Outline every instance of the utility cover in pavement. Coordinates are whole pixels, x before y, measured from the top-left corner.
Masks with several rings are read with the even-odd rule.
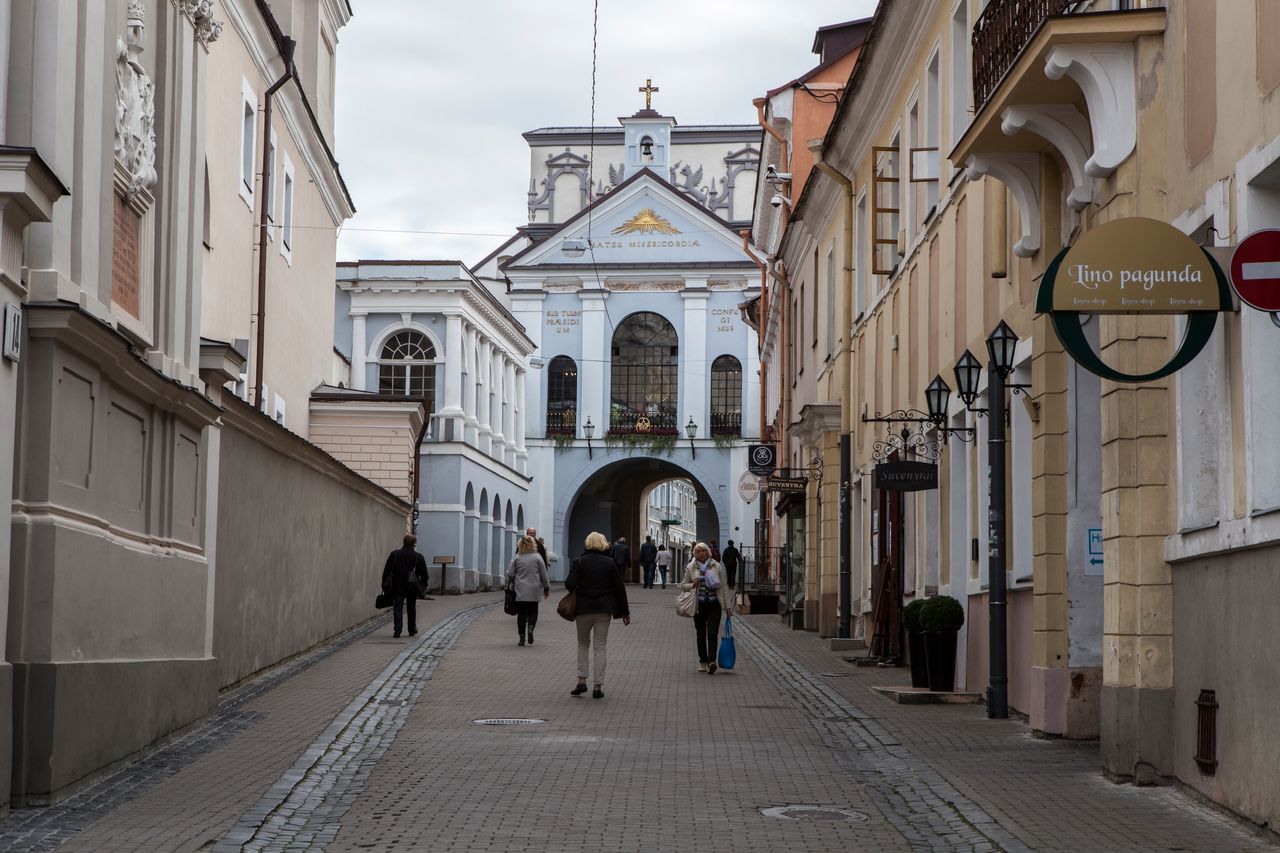
[[[478,719],[473,721],[474,724],[481,725],[499,726],[518,725],[528,725],[545,723],[545,720],[537,719],[505,718],[495,718],[491,719]]]
[[[761,815],[768,817],[793,820],[808,820],[864,822],[868,820],[868,815],[851,809],[835,807],[808,805],[792,805],[761,809]]]

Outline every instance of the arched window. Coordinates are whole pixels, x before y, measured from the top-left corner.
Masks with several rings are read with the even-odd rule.
[[[547,416],[546,435],[576,435],[577,375],[577,365],[571,357],[561,355],[552,359],[548,368]]]
[[[711,376],[711,436],[741,436],[741,414],[742,384],[741,365],[738,359],[730,355],[722,355],[713,360]]]
[[[639,312],[628,317],[616,328],[612,343],[610,432],[673,434],[677,433],[678,340],[674,327],[661,315],[650,312]]]
[[[384,345],[379,360],[379,393],[428,398],[428,411],[434,411],[435,371],[436,350],[428,338],[421,333],[413,330],[403,330],[391,336]]]

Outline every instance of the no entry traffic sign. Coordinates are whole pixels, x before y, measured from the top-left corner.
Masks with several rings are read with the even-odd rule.
[[[1257,309],[1268,312],[1280,312],[1280,229],[1268,229],[1252,233],[1238,244],[1231,256],[1230,273],[1231,282],[1241,301]]]

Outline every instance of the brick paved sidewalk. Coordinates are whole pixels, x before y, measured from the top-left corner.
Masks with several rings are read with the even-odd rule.
[[[1100,777],[1096,745],[1034,739],[1023,723],[986,720],[983,708],[898,706],[870,691],[870,684],[905,680],[904,672],[852,668],[813,635],[787,630],[774,616],[739,619],[738,666],[732,673],[698,674],[691,621],[674,614],[672,591],[631,589],[633,625],[612,624],[604,700],[570,697],[576,661],[573,627],[555,617],[554,597],[543,605],[535,645],[517,648],[513,618],[502,615],[497,594],[442,598],[422,605],[419,638],[392,641],[386,622],[225,696],[222,710],[209,724],[57,808],[19,811],[0,830],[0,848],[103,850],[592,850],[1236,850],[1271,849],[1236,823],[1172,790],[1110,785]],[[536,718],[545,722],[524,726],[476,726],[480,718]],[[764,811],[789,805],[821,809],[773,816]]]
[[[229,830],[242,812],[256,802],[356,694],[406,646],[409,638],[392,640],[389,618],[384,618],[329,646],[290,662],[222,697],[222,713],[147,759],[126,768],[59,805],[46,809],[16,809],[0,828],[0,850],[160,851],[204,849]],[[501,600],[498,593],[441,597],[417,603],[420,630],[459,610]]]
[[[1098,743],[1037,738],[1023,721],[987,719],[985,706],[900,706],[871,690],[871,685],[910,684],[909,672],[902,669],[856,668],[843,661],[850,653],[836,653],[813,634],[790,630],[774,617],[749,616],[749,625],[767,642],[813,673],[840,673],[842,677],[826,677],[822,681],[858,711],[879,723],[911,752],[1033,850],[1053,851],[1149,850],[1212,851],[1276,849],[1269,838],[1258,837],[1247,826],[1173,788],[1112,784],[1103,777]]]

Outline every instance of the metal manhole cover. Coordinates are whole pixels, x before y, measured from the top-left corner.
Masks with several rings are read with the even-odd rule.
[[[865,822],[870,818],[865,814],[851,809],[836,807],[808,805],[791,805],[761,809],[762,816],[792,820],[801,820]]]
[[[477,719],[472,722],[477,725],[500,726],[529,725],[544,723],[547,721],[541,719],[525,718],[493,718],[489,719]]]

